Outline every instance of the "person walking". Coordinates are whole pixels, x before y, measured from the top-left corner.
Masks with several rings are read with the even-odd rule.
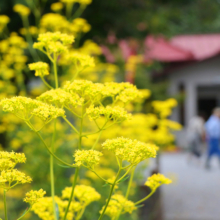
[[[198,116],[193,116],[195,117],[191,118],[188,124],[187,131],[187,139],[190,155],[190,159],[192,156],[192,158],[194,157],[199,159],[201,157],[202,153],[202,144],[204,140],[205,142],[205,121],[203,116],[201,112]]]
[[[211,158],[213,155],[217,155],[219,158],[219,162],[220,160],[220,108],[218,107],[213,110],[213,113],[205,124],[206,133],[208,149],[207,153],[206,168],[209,169],[210,167],[210,162]]]

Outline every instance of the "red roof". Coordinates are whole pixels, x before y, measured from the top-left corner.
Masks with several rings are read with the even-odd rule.
[[[162,37],[158,37],[148,36],[145,41],[146,50],[145,51],[145,56],[146,60],[150,60],[149,59],[167,62],[187,61],[194,60],[201,61],[212,57],[220,53],[220,34],[208,34],[206,35],[183,35],[174,37],[170,40],[166,40]]]

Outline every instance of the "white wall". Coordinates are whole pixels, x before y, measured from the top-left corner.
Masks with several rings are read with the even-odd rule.
[[[169,88],[169,92],[172,96],[178,93],[178,88],[181,83],[184,84],[185,88],[186,95],[184,104],[185,112],[185,126],[191,118],[197,114],[197,97],[198,99],[197,88],[199,86],[207,86],[220,85],[220,56],[218,56],[207,60],[190,64],[176,70],[169,74],[168,77],[170,84]],[[185,143],[185,130],[179,133],[178,144],[183,146]],[[176,108],[172,116],[172,120],[179,121],[179,110],[180,109]],[[210,91],[201,91],[205,94],[202,95],[208,95]],[[220,90],[216,95],[220,98]]]

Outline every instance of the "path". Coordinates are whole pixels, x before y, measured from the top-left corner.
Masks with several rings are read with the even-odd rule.
[[[204,160],[201,165],[188,163],[187,159],[187,155],[184,153],[164,153],[161,158],[161,172],[167,176],[174,178],[174,183],[171,185],[164,185],[162,189],[163,203],[164,212],[165,220],[220,220],[220,167],[217,158],[213,158],[212,165],[212,169],[208,170],[204,169]]]

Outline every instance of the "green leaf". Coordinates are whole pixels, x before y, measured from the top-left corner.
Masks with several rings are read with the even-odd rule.
[[[108,182],[101,187],[104,187],[108,185],[110,186],[110,185]]]
[[[120,179],[119,183],[122,182],[123,182],[129,178],[129,176],[124,177],[121,181]]]
[[[140,208],[144,206],[144,205],[143,203],[142,205],[138,205],[135,207]]]

